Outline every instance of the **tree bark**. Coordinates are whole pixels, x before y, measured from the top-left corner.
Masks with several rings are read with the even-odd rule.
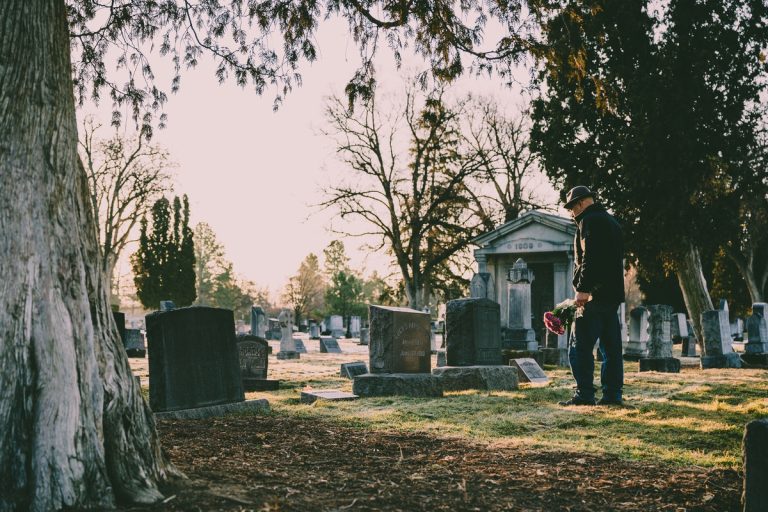
[[[109,307],[106,284],[99,263],[99,250],[86,175],[77,153],[77,133],[70,59],[70,45],[64,0],[3,0],[0,4],[0,233],[0,381],[0,510],[46,511],[67,508],[109,508],[116,500],[149,503],[162,498],[157,484],[177,472],[162,456],[152,414],[134,380]]]
[[[727,254],[737,267],[745,282],[753,304],[759,302],[763,302],[763,294],[754,270],[754,254],[751,254],[749,258],[745,257],[734,249],[725,251]]]
[[[701,315],[704,311],[713,310],[714,308],[703,273],[701,261],[698,249],[690,242],[686,242],[685,252],[677,263],[676,270],[679,285],[682,292],[690,320],[693,326],[696,338],[703,349],[703,335],[701,325]]]

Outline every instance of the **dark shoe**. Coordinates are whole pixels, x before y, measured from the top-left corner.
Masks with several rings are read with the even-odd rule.
[[[574,396],[570,400],[558,402],[560,406],[592,406],[596,405],[595,399],[587,400],[582,398],[578,396]]]
[[[598,405],[613,406],[624,406],[623,400],[621,399],[608,399],[604,397],[600,399],[599,399],[596,404]]]

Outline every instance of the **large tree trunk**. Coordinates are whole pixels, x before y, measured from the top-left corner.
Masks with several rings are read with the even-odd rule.
[[[0,497],[0,510],[51,511],[67,507],[108,508],[118,499],[146,503],[161,499],[157,483],[176,472],[163,458],[152,415],[133,378],[109,308],[106,285],[100,267],[95,224],[91,211],[86,175],[77,155],[77,133],[69,51],[70,46],[64,0],[4,0],[0,1],[0,245]]]
[[[708,290],[706,281],[703,274],[700,256],[697,248],[691,242],[686,242],[685,251],[681,259],[677,262],[676,271],[680,288],[682,292],[690,320],[693,326],[697,340],[703,349],[703,336],[701,324],[701,314],[705,311],[714,309]]]
[[[763,295],[761,287],[755,274],[754,265],[754,254],[749,259],[745,257],[734,249],[735,250],[728,250],[726,254],[728,255],[737,267],[744,280],[751,298],[752,303],[763,302]]]

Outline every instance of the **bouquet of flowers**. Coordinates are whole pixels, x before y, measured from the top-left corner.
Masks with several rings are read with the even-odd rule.
[[[547,329],[551,332],[561,336],[577,316],[579,308],[573,299],[568,299],[555,306],[553,310],[544,314],[544,323]]]

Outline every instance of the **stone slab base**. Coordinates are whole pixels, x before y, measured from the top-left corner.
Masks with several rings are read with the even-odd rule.
[[[362,397],[387,396],[443,397],[443,387],[441,379],[430,374],[421,373],[409,374],[402,373],[388,374],[369,374],[355,376],[353,384],[353,393]]]
[[[768,368],[768,353],[757,354],[753,353],[741,353],[741,359],[745,367],[754,368]]]
[[[502,361],[503,365],[509,365],[509,361],[513,359],[530,358],[534,359],[541,367],[544,363],[544,353],[540,350],[518,350],[502,349]]]
[[[561,367],[569,367],[568,350],[564,348],[543,348],[541,351],[544,364],[555,365]]]
[[[278,352],[276,356],[278,360],[300,359],[300,352],[286,351],[284,352]]]
[[[639,371],[641,372],[652,371],[668,373],[679,373],[681,368],[681,361],[676,358],[641,358],[639,361]]]
[[[732,352],[724,355],[706,356],[701,356],[701,368],[705,369],[712,368],[742,368],[741,360],[738,353]]]
[[[266,399],[258,399],[239,402],[173,411],[155,412],[154,415],[156,419],[201,419],[221,416],[232,413],[243,413],[268,412],[270,408],[269,403]]]
[[[242,382],[244,391],[248,392],[257,391],[269,391],[278,390],[280,381],[278,380],[263,379],[247,378],[243,378]]]
[[[301,403],[310,404],[318,400],[341,401],[345,401],[354,400],[360,398],[357,395],[350,393],[337,390],[318,390],[316,391],[302,391],[300,399]]]
[[[456,391],[472,389],[487,390],[509,391],[518,389],[518,376],[516,368],[507,366],[497,366],[481,366],[451,367],[447,366],[433,369],[432,374],[440,378],[444,391]]]

